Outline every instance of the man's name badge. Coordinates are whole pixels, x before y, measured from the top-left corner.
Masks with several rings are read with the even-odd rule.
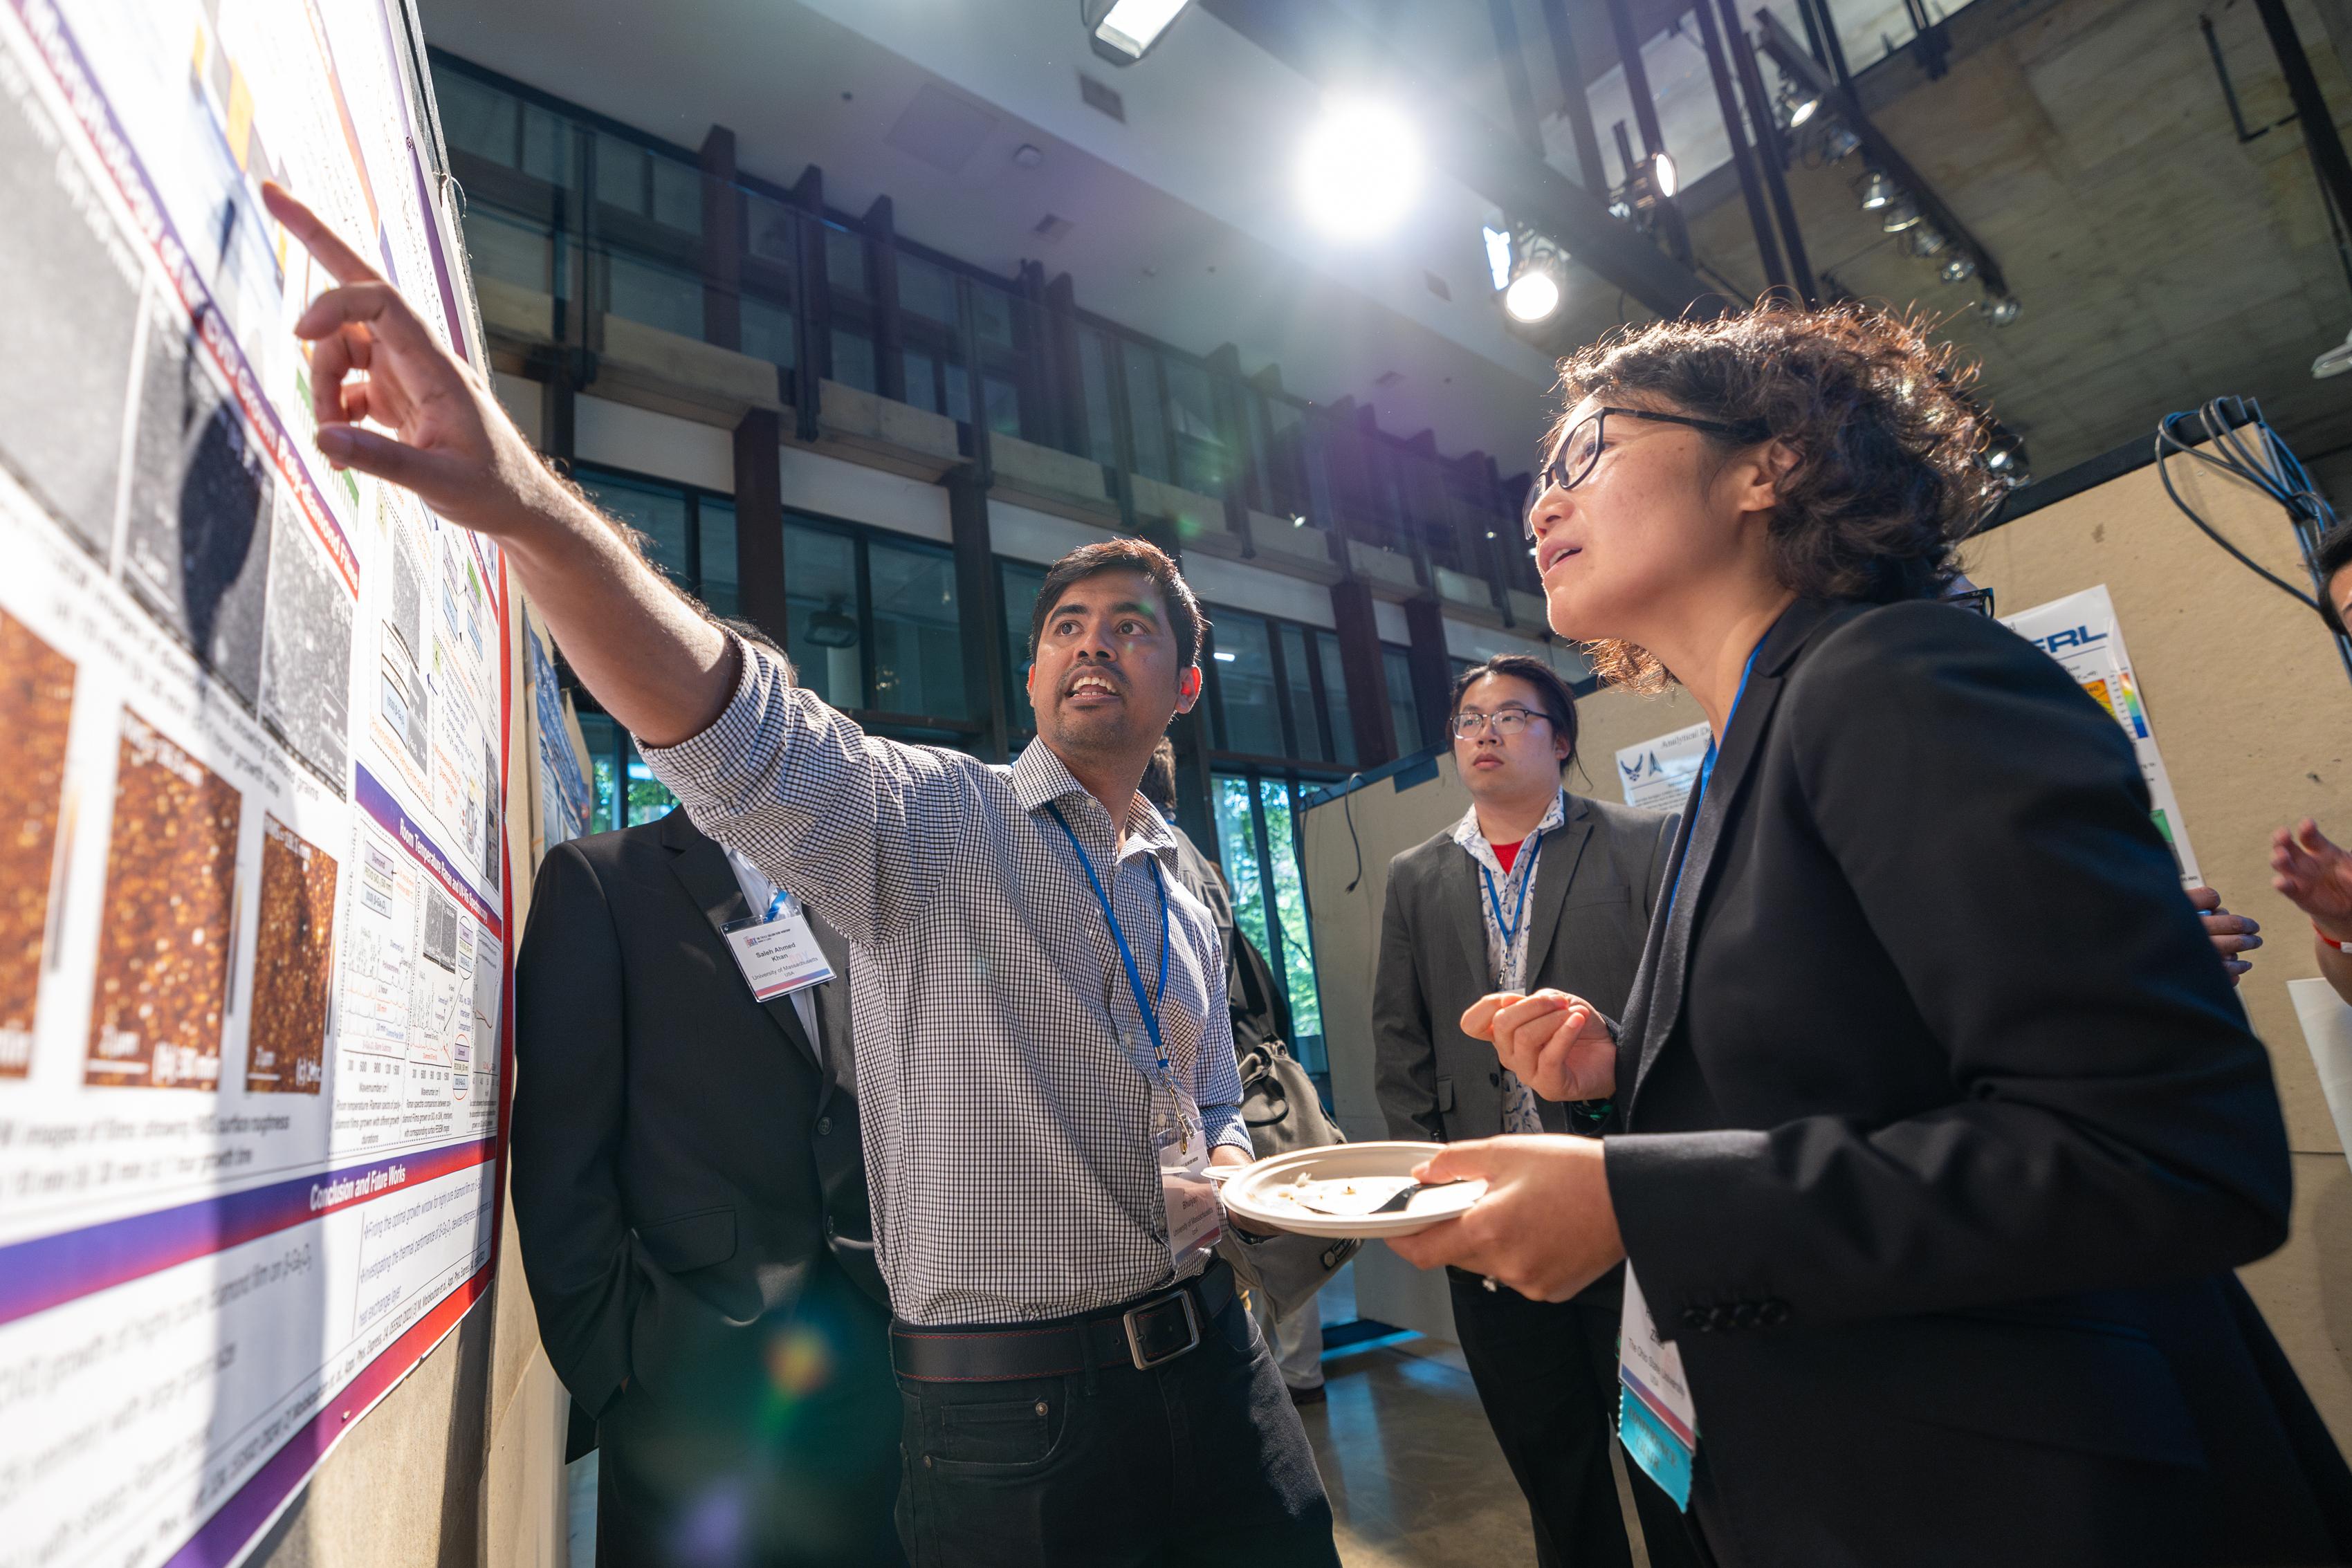
[[[1621,1405],[1618,1433],[1626,1454],[1686,1512],[1693,1480],[1693,1461],[1698,1439],[1695,1407],[1677,1346],[1660,1340],[1630,1264],[1625,1271],[1620,1341]]]
[[[763,1002],[835,977],[835,972],[816,942],[806,917],[796,902],[780,901],[768,918],[749,917],[721,927],[738,965],[757,999]]]
[[[1160,1173],[1171,1262],[1179,1277],[1213,1249],[1222,1233],[1222,1210],[1214,1185],[1208,1176],[1209,1155],[1202,1121],[1190,1092],[1165,1082],[1154,1086],[1152,1135]]]

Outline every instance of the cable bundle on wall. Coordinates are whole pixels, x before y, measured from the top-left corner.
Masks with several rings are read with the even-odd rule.
[[[2319,538],[2335,526],[2337,517],[2297,457],[2263,416],[2258,401],[2249,397],[2222,397],[2210,401],[2195,413],[2174,413],[2160,419],[2155,440],[2155,461],[2168,497],[2189,520],[2236,560],[2314,612],[2320,608],[2316,599],[2271,572],[2215,530],[2176,490],[2166,466],[2168,457],[2179,455],[2220,469],[2264,491],[2286,509],[2295,527],[2307,565]],[[2193,434],[2200,430],[2208,449],[2195,448],[2176,431],[2184,426]]]

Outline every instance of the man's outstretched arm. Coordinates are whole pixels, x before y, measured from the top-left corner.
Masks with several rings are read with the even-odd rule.
[[[738,656],[733,641],[697,612],[575,489],[549,471],[512,423],[482,378],[441,345],[403,297],[306,206],[273,183],[263,193],[273,214],[337,281],[296,322],[296,334],[312,343],[311,382],[319,449],[335,467],[355,469],[412,490],[443,518],[493,538],[502,547],[573,669],[608,713],[647,745],[673,745],[704,730],[724,708],[735,686]]]

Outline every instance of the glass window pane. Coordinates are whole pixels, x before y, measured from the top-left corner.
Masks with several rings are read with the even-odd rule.
[[[803,686],[837,707],[865,707],[856,573],[856,541],[848,536],[787,525],[783,530],[787,599],[787,650]]]
[[[941,363],[944,413],[960,423],[971,419],[971,390],[967,371],[960,357],[946,357]]]
[[[783,204],[765,197],[745,193],[746,246],[753,256],[788,266],[797,266],[796,237],[797,214]]]
[[[992,375],[983,378],[989,427],[997,434],[1019,437],[1023,429],[1017,385],[1011,382]]]
[[[909,405],[935,413],[941,412],[937,362],[930,355],[913,349],[902,350],[902,361],[905,400]]]
[[[1307,630],[1293,623],[1279,624],[1294,749],[1287,754],[1314,760],[1330,760],[1322,741],[1320,719],[1314,696]]]
[[[667,157],[655,156],[652,160],[652,217],[666,227],[698,235],[702,232],[702,176],[699,168]]]
[[[1116,465],[1117,454],[1108,342],[1099,332],[1082,328],[1077,333],[1086,428],[1086,445],[1083,455],[1104,465]]]
[[[443,69],[435,73],[434,89],[445,139],[451,149],[465,152],[505,166],[513,166],[516,157],[517,102],[511,96],[471,77]]]
[[[836,326],[832,330],[832,379],[839,383],[870,392],[877,389],[874,348],[871,339],[860,332]]]
[[[643,535],[642,547],[646,557],[676,582],[691,593],[695,587],[688,570],[687,498],[683,491],[606,475],[583,467],[575,476],[582,488],[597,505]]]
[[[541,293],[552,293],[551,275],[552,246],[548,234],[539,226],[507,215],[478,203],[469,207],[463,218],[465,240],[474,273]]]
[[[983,347],[1009,350],[1015,348],[1013,324],[1015,297],[993,286],[974,282],[971,294],[976,332]]]
[[[1340,646],[1336,635],[1319,632],[1315,638],[1322,665],[1326,706],[1334,749],[1333,761],[1352,768],[1360,765],[1344,675]]]
[[[1213,654],[1219,679],[1223,749],[1276,758],[1286,754],[1276,698],[1268,627],[1262,618],[1222,611],[1213,612]]]
[[[1215,497],[1223,496],[1227,465],[1225,447],[1216,419],[1212,381],[1206,370],[1171,356],[1163,356],[1175,446],[1176,468],[1174,482],[1197,493]]]
[[[921,550],[869,540],[868,567],[873,612],[875,709],[938,717],[961,718],[969,712],[960,627],[957,616],[953,556],[946,551]]]
[[[704,337],[704,285],[698,275],[614,252],[606,256],[607,310],[628,319],[698,340]]]
[[[899,303],[903,310],[952,329],[958,324],[955,279],[949,271],[919,257],[901,253],[898,260]]]
[[[677,806],[677,800],[656,777],[637,751],[632,739],[625,735],[627,785],[626,789],[627,825],[634,826],[658,820]]]
[[[1034,716],[1025,695],[1025,679],[1030,658],[1028,643],[1030,623],[1045,573],[1042,568],[1008,561],[1000,561],[1001,591],[1003,605],[1009,716],[1014,727],[1034,731]]]
[[[1120,343],[1118,351],[1124,369],[1135,471],[1162,481],[1172,480],[1168,460],[1166,435],[1157,378],[1156,353],[1132,343]]]
[[[824,230],[827,285],[835,294],[858,298],[865,298],[869,291],[866,264],[866,243],[862,236],[828,225]]]
[[[748,293],[742,298],[740,314],[741,352],[789,369],[796,364],[794,316],[789,307]]]
[[[601,131],[595,136],[595,172],[594,190],[597,200],[642,215],[646,213],[648,152],[645,149]]]
[[[1236,926],[1264,954],[1269,953],[1263,885],[1256,850],[1250,784],[1245,778],[1216,774],[1212,780],[1211,797],[1218,843],[1218,856],[1231,888]]]
[[[737,512],[731,501],[704,496],[698,505],[700,538],[701,597],[705,604],[716,614],[730,618],[740,615],[737,547]]]
[[[523,171],[551,183],[570,187],[573,183],[570,123],[551,111],[531,105],[523,107]]]
[[[1400,755],[1409,755],[1423,748],[1426,744],[1415,696],[1409,654],[1403,650],[1385,645],[1382,650],[1383,669],[1392,725]]]
[[[609,831],[623,824],[616,816],[621,741],[619,728],[610,717],[601,713],[583,712],[577,715],[591,762],[592,810],[586,831],[593,833]]]
[[[1265,880],[1273,894],[1273,915],[1279,922],[1282,953],[1277,976],[1292,1010],[1295,1052],[1310,1071],[1323,1070],[1323,1030],[1303,875],[1297,858],[1293,822],[1292,786],[1282,779],[1261,779],[1260,789],[1271,866]]]

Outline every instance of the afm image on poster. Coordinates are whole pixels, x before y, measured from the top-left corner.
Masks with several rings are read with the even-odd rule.
[[[138,264],[115,234],[79,163],[63,152],[55,126],[30,95],[29,85],[0,57],[0,278],[7,279],[9,303],[0,313],[0,457],[88,549],[102,556],[112,538],[122,431],[139,311]]]
[[[216,1088],[234,928],[235,870],[241,806],[238,791],[126,707],[122,724],[85,1079],[91,1085]]]
[[[337,865],[326,853],[265,812],[264,818],[258,925],[246,1083],[248,1092],[320,1092],[329,1017]]]
[[[25,1077],[29,1071],[37,992],[44,956],[76,666],[4,611],[0,611],[0,1077]]]
[[[353,599],[281,490],[281,516],[273,528],[260,701],[262,720],[339,796],[347,794],[349,699],[354,612]]]
[[[123,579],[142,603],[167,625],[250,707],[257,692],[262,656],[264,597],[269,562],[274,487],[265,457],[224,390],[203,363],[190,322],[157,302],[149,313],[123,560]]]

